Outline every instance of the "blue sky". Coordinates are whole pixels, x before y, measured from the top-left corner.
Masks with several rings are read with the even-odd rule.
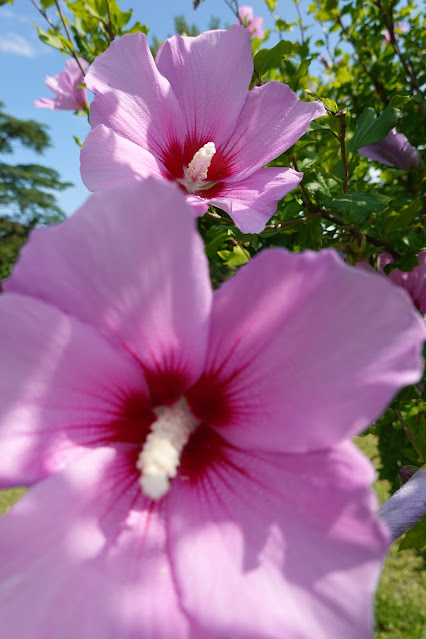
[[[79,170],[79,148],[73,138],[73,134],[83,140],[90,129],[86,118],[74,116],[72,112],[33,108],[33,101],[42,97],[49,97],[53,94],[44,86],[45,75],[55,75],[64,69],[65,56],[39,42],[34,23],[45,29],[47,25],[29,0],[15,0],[14,4],[0,6],[0,100],[4,102],[7,113],[23,119],[34,119],[48,125],[53,145],[41,157],[25,149],[18,149],[14,156],[2,157],[5,161],[14,163],[37,162],[58,170],[63,180],[73,182],[75,186],[58,195],[59,204],[66,213],[70,214],[83,203],[88,193],[81,181]],[[173,15],[184,14],[190,24],[195,23],[201,31],[207,29],[211,15],[221,18],[221,26],[234,22],[233,16],[223,0],[204,0],[196,11],[193,10],[193,0],[158,0],[154,2],[137,0],[122,0],[120,5],[123,10],[134,9],[133,17],[150,27],[149,40],[155,35],[162,40],[173,34]],[[294,6],[289,0],[279,0],[277,10],[283,19],[290,22],[296,18]],[[263,15],[268,29],[274,24],[263,0],[253,0],[247,3],[254,7],[255,15]],[[299,35],[297,31],[285,37],[295,38]],[[309,0],[303,0],[301,6],[307,6]]]

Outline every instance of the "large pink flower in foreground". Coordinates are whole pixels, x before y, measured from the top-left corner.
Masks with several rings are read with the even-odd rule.
[[[406,290],[410,296],[417,309],[424,314],[426,314],[426,249],[418,254],[417,259],[418,257],[419,265],[409,272],[405,272],[398,269],[391,271],[388,276],[392,283]],[[385,275],[384,267],[388,264],[392,263],[393,259],[391,255],[385,253],[378,255],[377,262],[377,266],[380,273]]]
[[[374,476],[370,463],[347,440],[377,416],[400,387],[418,380],[424,326],[404,294],[384,279],[350,268],[333,252],[289,254],[282,249],[265,250],[213,294],[203,247],[187,205],[174,185],[150,180],[92,196],[79,212],[59,226],[35,230],[0,298],[0,468],[1,486],[30,485],[29,493],[0,522],[0,613],[3,635],[15,639],[225,639],[314,639],[368,639],[371,629],[371,602],[387,540],[383,525],[374,517],[375,501],[368,487]]]
[[[112,43],[108,49],[95,60],[86,76],[86,85],[96,96],[91,106],[91,122],[93,129],[86,138],[81,154],[81,175],[86,186],[93,191],[153,175],[178,182],[198,214],[203,214],[211,203],[225,210],[243,232],[260,232],[276,210],[277,202],[298,185],[303,175],[288,168],[261,168],[295,143],[303,134],[312,120],[326,113],[318,102],[304,103],[288,87],[278,82],[271,82],[247,92],[254,71],[248,31],[240,25],[227,31],[211,31],[194,38],[174,36],[162,45],[154,63],[145,34],[124,35]]]
[[[49,108],[53,110],[83,110],[88,106],[87,93],[86,89],[78,86],[84,82],[84,76],[75,59],[67,59],[65,70],[54,76],[46,76],[45,83],[48,88],[57,95],[53,98],[42,98],[34,103],[34,107],[42,107]],[[79,58],[80,64],[84,70],[88,67],[88,63],[85,59]]]

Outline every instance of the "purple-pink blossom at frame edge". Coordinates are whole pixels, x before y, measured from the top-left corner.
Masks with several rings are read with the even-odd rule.
[[[66,61],[66,68],[61,72],[54,76],[46,76],[45,83],[48,88],[55,94],[55,98],[42,98],[34,102],[34,107],[40,107],[49,108],[53,110],[83,110],[88,106],[87,93],[86,89],[78,86],[84,82],[84,74],[74,58],[71,58]],[[88,66],[88,62],[82,58],[79,58],[80,65],[85,71]]]
[[[416,307],[421,313],[426,314],[426,249],[417,255],[419,263],[412,271],[406,272],[395,269],[390,272],[388,276],[391,282],[407,291]],[[386,276],[384,269],[386,265],[392,263],[393,259],[391,255],[385,253],[378,255],[377,262],[377,267],[379,272]]]
[[[386,137],[378,142],[363,147],[358,150],[360,154],[368,158],[384,164],[408,171],[417,168],[420,163],[420,155],[416,148],[411,145],[406,137],[403,133],[398,133],[394,127]]]
[[[87,87],[96,94],[89,110],[92,130],[85,139],[81,153],[81,173],[84,184],[92,191],[125,184],[149,175],[176,182],[191,204],[195,215],[203,215],[211,204],[225,210],[243,232],[254,233],[262,231],[270,217],[276,212],[277,202],[300,184],[303,174],[286,167],[264,167],[295,143],[305,132],[311,121],[326,114],[319,102],[302,102],[287,85],[272,81],[248,91],[253,72],[253,62],[249,34],[243,26],[235,26],[228,30],[208,31],[196,37],[172,36],[160,48],[154,63],[146,36],[140,33],[125,35],[115,40],[92,64],[85,78]]]
[[[262,39],[265,37],[264,26],[264,18],[262,17],[254,16],[254,12],[253,7],[245,5],[239,7],[238,14],[243,24],[247,29],[251,37],[254,38]]]
[[[376,503],[370,488],[374,475],[371,465],[348,439],[374,421],[401,386],[418,381],[422,371],[420,352],[426,329],[405,295],[383,278],[348,267],[332,250],[291,254],[283,249],[265,249],[213,293],[203,246],[187,204],[175,185],[151,179],[98,193],[62,225],[34,230],[0,297],[0,487],[30,486],[22,500],[0,521],[0,616],[5,634],[14,639],[74,639],[131,639],[142,636],[165,639],[252,639],[296,636],[301,639],[364,639],[372,633],[372,601],[388,539],[375,515]],[[168,491],[162,499],[150,499],[141,481],[151,470],[142,459],[148,438],[176,410],[191,427]]]

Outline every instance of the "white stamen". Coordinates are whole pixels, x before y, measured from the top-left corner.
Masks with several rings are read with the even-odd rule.
[[[203,187],[203,181],[207,179],[207,174],[214,155],[216,152],[216,148],[214,142],[208,142],[195,153],[193,158],[185,170],[185,185],[189,192],[194,192]]]
[[[141,472],[140,482],[143,492],[152,499],[156,500],[160,499],[170,491],[170,480],[176,476],[182,451],[198,421],[191,415],[185,403],[181,402],[169,407],[165,407],[151,427],[151,431],[147,437],[137,462],[137,467]]]

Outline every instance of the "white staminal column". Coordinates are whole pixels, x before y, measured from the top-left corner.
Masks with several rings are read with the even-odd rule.
[[[190,413],[185,401],[182,401],[171,406],[160,409],[158,418],[151,426],[151,431],[147,437],[137,462],[137,467],[141,472],[140,482],[143,492],[154,501],[160,499],[170,491],[170,480],[176,476],[180,461],[181,453],[191,434],[198,422]]]
[[[216,148],[214,142],[208,142],[195,153],[193,158],[185,170],[185,185],[188,191],[192,193],[204,187],[204,182],[207,178],[207,173],[212,161],[213,157],[216,152]]]

